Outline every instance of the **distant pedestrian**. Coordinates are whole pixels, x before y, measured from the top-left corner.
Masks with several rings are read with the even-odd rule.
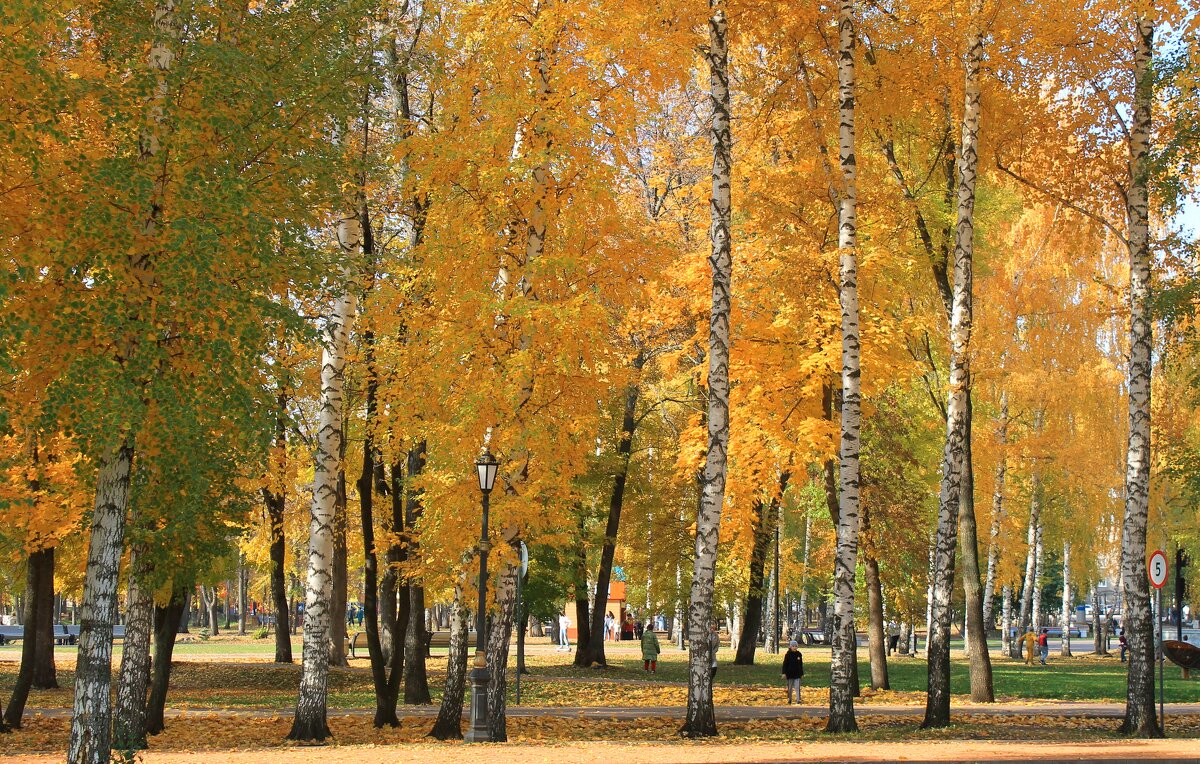
[[[611,613],[606,613],[604,619],[604,633],[605,639],[610,641],[614,639],[614,619]]]
[[[634,622],[632,616],[627,614],[621,628],[621,640],[626,641],[631,641],[634,639],[635,631]]]
[[[898,622],[892,621],[889,628],[889,633],[887,654],[890,655],[897,650],[900,638],[900,628]]]
[[[797,641],[791,641],[783,659],[782,676],[785,680],[789,705],[801,702],[801,681],[804,674],[803,658]]]
[[[661,651],[658,639],[655,631],[651,628],[644,628],[641,638],[641,644],[644,666],[644,671],[648,671],[652,673],[656,673],[657,658]]]
[[[1041,665],[1046,665],[1049,652],[1049,642],[1048,629],[1042,628],[1037,640],[1038,647]]]
[[[361,606],[357,608],[356,618],[357,624],[361,628],[363,624],[364,620],[365,609]]]
[[[571,648],[570,646],[568,630],[570,625],[570,621],[567,615],[564,613],[559,616],[558,622],[559,626],[559,642],[558,651],[570,652]]]
[[[1037,634],[1031,629],[1020,638],[1023,645],[1026,665],[1033,665],[1033,658],[1035,645],[1037,644],[1038,638]]]
[[[1125,664],[1128,650],[1128,641],[1124,630],[1122,630],[1119,635],[1120,661]]]
[[[353,627],[355,620],[355,607],[352,602],[347,609],[346,617],[347,627]]]

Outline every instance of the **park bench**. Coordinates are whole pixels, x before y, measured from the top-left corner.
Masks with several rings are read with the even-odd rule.
[[[22,640],[24,637],[24,626],[0,626],[0,645],[5,645],[13,642]]]
[[[360,631],[347,636],[346,641],[346,646],[348,654],[351,659],[357,659],[357,650],[367,650],[367,639],[365,631]],[[426,655],[430,656],[431,647],[448,648],[450,641],[450,631],[445,631],[426,632]]]
[[[77,637],[69,632],[68,627],[62,624],[55,624],[53,634],[54,641],[56,645],[73,645],[77,643]]]

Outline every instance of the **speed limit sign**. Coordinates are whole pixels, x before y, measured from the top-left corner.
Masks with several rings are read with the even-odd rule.
[[[1168,571],[1167,557],[1162,550],[1155,550],[1149,559],[1148,564],[1148,569],[1149,581],[1154,588],[1159,589],[1163,587],[1167,581]]]

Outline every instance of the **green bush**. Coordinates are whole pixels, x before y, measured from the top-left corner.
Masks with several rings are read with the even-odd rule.
[[[265,626],[257,629],[252,633],[253,639],[259,640],[267,638],[269,634],[269,629]]]
[[[201,640],[205,641],[209,639],[211,635],[209,629],[206,627],[202,627],[199,631],[198,635]]]

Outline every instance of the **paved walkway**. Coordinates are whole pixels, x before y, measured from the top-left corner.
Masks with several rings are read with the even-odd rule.
[[[957,704],[952,707],[952,714],[1000,717],[1020,717],[1121,718],[1124,714],[1124,704],[1081,702],[1044,702],[1036,704]],[[680,706],[508,706],[507,715],[514,717],[549,717],[597,719],[682,718],[686,709]],[[782,718],[798,716],[822,718],[828,715],[828,707],[823,705],[782,705],[778,706],[716,706],[717,720],[739,721]],[[230,715],[266,718],[291,715],[295,709],[251,709],[212,707],[167,708],[166,716],[215,715]],[[858,704],[855,709],[858,716],[921,717],[924,713],[924,706]],[[1165,709],[1168,724],[1172,716],[1200,716],[1200,703],[1166,704]],[[400,717],[433,717],[437,715],[438,705],[423,706],[400,706]],[[68,718],[72,711],[65,708],[27,708],[27,713],[54,718]],[[331,718],[373,715],[373,708],[328,711]]]

